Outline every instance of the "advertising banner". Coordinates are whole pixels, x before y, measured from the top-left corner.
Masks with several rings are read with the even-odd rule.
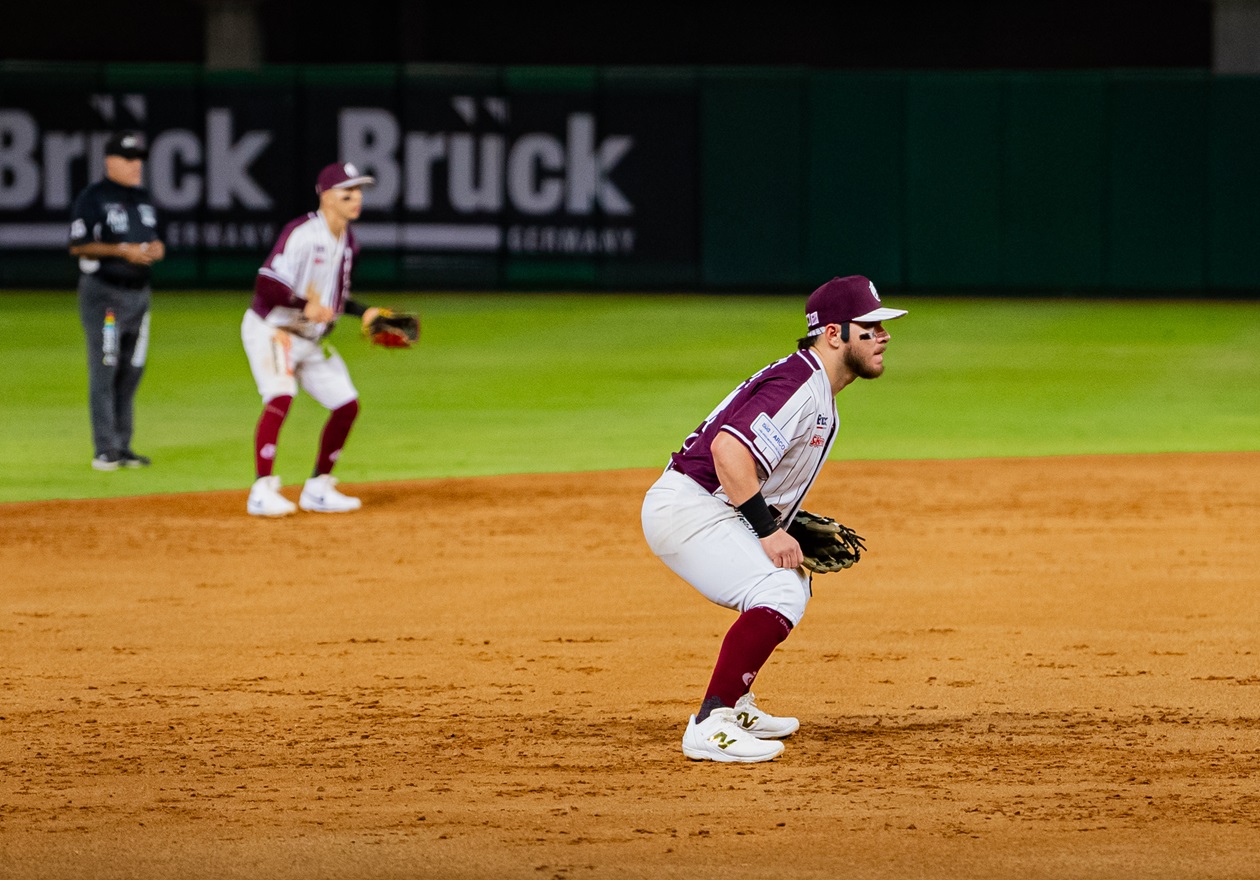
[[[488,286],[506,281],[513,260],[540,261],[536,281],[575,276],[563,267],[619,267],[632,279],[635,267],[671,267],[684,278],[697,262],[695,94],[575,91],[508,91],[497,76],[452,83],[376,70],[353,76],[322,68],[257,77],[205,75],[190,83],[127,83],[127,91],[76,87],[3,89],[0,100],[0,254],[65,253],[70,205],[80,189],[103,174],[102,146],[111,129],[136,127],[150,138],[145,182],[162,214],[171,261],[197,267],[189,282],[247,284],[285,222],[318,206],[312,187],[318,169],[331,161],[347,161],[378,180],[365,194],[364,214],[355,227],[365,255],[360,268],[377,284]]]
[[[82,82],[6,83],[0,102],[0,283],[9,286],[52,284],[63,286],[74,283],[77,274],[74,262],[67,252],[70,208],[78,192],[103,171],[102,151],[110,129],[101,119],[127,112],[112,96],[96,93],[91,101],[87,99],[91,89],[101,84],[84,78]]]

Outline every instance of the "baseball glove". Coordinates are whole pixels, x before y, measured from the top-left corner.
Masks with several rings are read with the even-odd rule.
[[[786,531],[800,544],[804,557],[803,566],[814,573],[829,573],[848,568],[860,559],[861,551],[866,549],[861,536],[833,519],[802,510],[797,512]]]
[[[392,348],[409,348],[418,341],[420,333],[420,321],[417,315],[381,308],[371,322],[363,326],[363,333],[373,345]]]

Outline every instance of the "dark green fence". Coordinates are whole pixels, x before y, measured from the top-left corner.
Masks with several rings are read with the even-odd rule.
[[[0,64],[0,285],[72,285],[75,273],[62,239],[69,197],[89,181],[102,132],[116,126],[143,127],[154,141],[149,180],[175,236],[159,280],[166,286],[247,287],[281,225],[315,205],[310,184],[316,169],[334,158],[355,161],[382,181],[364,213],[360,286],[416,288],[800,290],[836,274],[864,273],[888,289],[931,291],[1219,294],[1250,295],[1260,290],[1260,266],[1250,249],[1260,237],[1260,78],[1215,77],[1205,72],[915,73],[706,68],[284,67],[249,73],[209,72],[186,66],[43,67]]]

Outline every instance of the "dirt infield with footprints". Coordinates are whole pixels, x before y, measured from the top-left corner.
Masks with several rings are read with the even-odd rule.
[[[761,705],[803,723],[773,764],[730,766],[687,762],[678,745],[732,615],[709,604],[652,558],[639,532],[639,501],[655,475],[649,470],[351,485],[366,505],[358,514],[259,521],[244,515],[245,493],[0,505],[0,876],[7,878],[700,878],[1260,877],[1260,453],[1224,454],[830,464],[807,505],[858,528],[871,550],[854,570],[817,579],[809,612],[757,681]]]

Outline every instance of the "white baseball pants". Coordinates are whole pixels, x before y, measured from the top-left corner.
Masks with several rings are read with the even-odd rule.
[[[264,403],[280,396],[295,396],[299,386],[326,409],[334,410],[358,398],[358,393],[351,380],[346,365],[340,355],[329,347],[327,351],[320,342],[309,340],[268,324],[251,309],[246,311],[241,326],[241,338],[258,390]]]
[[[809,577],[800,570],[787,570],[776,567],[765,553],[759,541],[735,510],[708,493],[690,478],[678,472],[667,469],[646,494],[642,509],[642,525],[649,547],[671,569],[712,602],[742,612],[754,607],[769,607],[786,617],[794,626],[800,622],[811,594]]]

